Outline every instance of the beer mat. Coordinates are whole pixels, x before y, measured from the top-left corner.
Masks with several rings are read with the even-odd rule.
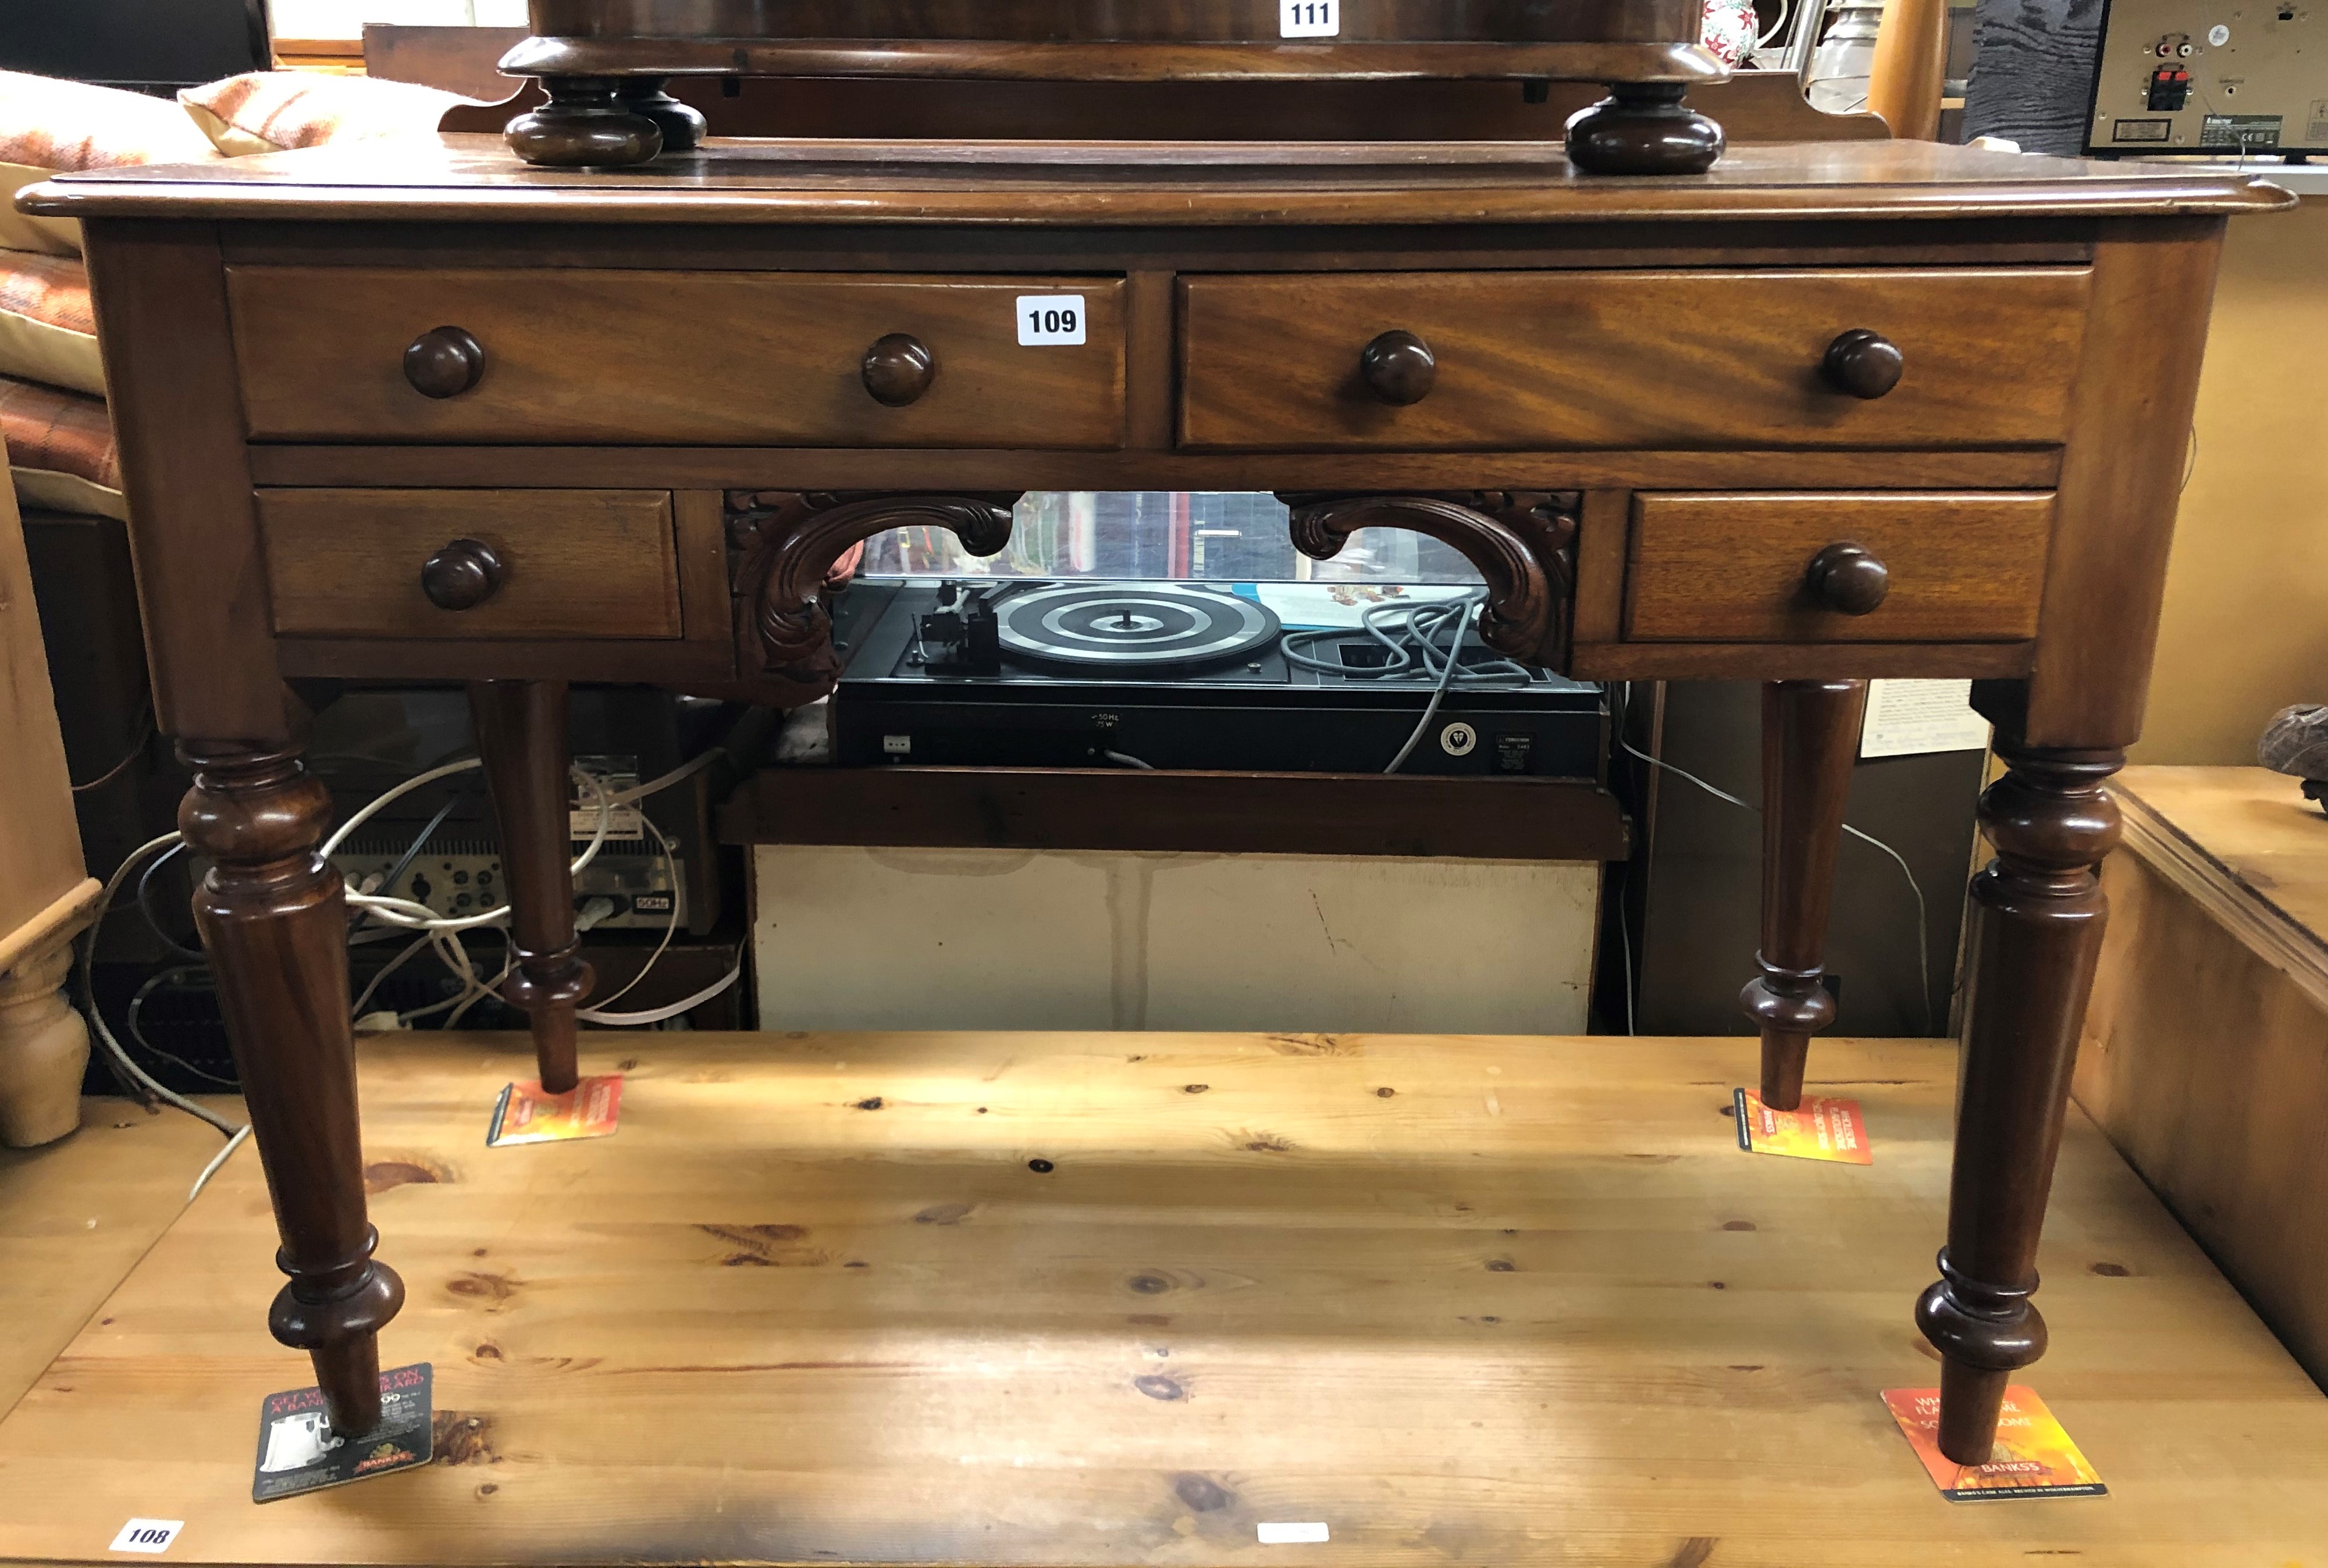
[[[252,1495],[254,1503],[264,1503],[428,1463],[432,1451],[433,1365],[425,1363],[391,1369],[380,1375],[380,1422],[373,1432],[352,1439],[333,1432],[320,1386],[311,1386],[269,1394],[263,1400]]]
[[[486,1146],[548,1142],[608,1136],[616,1131],[624,1083],[621,1074],[580,1078],[575,1088],[562,1094],[546,1094],[538,1080],[507,1084],[497,1099],[488,1129]]]
[[[1939,1392],[1936,1389],[1885,1390],[1882,1398],[1936,1486],[1949,1500],[1980,1500],[2026,1498],[2096,1497],[2107,1495],[2106,1485],[2037,1394],[2030,1388],[2014,1385],[2005,1390],[1994,1458],[1985,1465],[1967,1467],[1947,1458],[1938,1448]]]
[[[1805,1096],[1798,1110],[1792,1112],[1774,1111],[1762,1104],[1756,1091],[1741,1088],[1733,1091],[1739,1146],[1749,1152],[1860,1165],[1872,1165],[1873,1156],[1858,1101]]]

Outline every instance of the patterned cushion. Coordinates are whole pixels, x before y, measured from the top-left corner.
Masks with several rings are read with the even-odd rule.
[[[116,441],[106,405],[101,399],[23,381],[0,379],[0,438],[5,438],[17,496],[24,503],[43,508],[127,519]]]
[[[0,374],[102,395],[105,390],[85,268],[79,258],[0,250]]]
[[[80,252],[79,226],[69,221],[27,217],[14,211],[15,192],[57,173],[137,164],[213,161],[221,155],[183,112],[166,99],[17,72],[0,71],[0,248],[70,255]]]
[[[221,154],[235,155],[296,149],[360,137],[403,135],[434,135],[447,108],[472,101],[427,86],[359,76],[298,72],[259,72],[233,77],[179,92],[180,103]]]

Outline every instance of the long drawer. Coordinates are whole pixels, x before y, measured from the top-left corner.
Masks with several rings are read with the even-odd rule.
[[[2009,268],[1883,268],[1193,277],[1182,281],[1181,444],[1195,449],[1547,450],[1592,448],[1948,447],[2053,444],[2064,438],[2091,277],[2083,267]]]
[[[682,633],[671,495],[657,491],[297,490],[259,490],[257,499],[275,631],[287,636],[448,639],[581,638],[605,640],[676,640]]]
[[[1009,278],[606,270],[328,268],[250,265],[228,269],[233,329],[249,431],[254,439],[1105,449],[1122,444],[1124,363],[1121,278]],[[1048,299],[1022,335],[1021,300]]]
[[[1628,640],[1714,643],[1957,643],[2026,641],[2037,629],[2053,503],[2049,493],[1669,493],[1636,496],[1627,575],[1625,631]]]

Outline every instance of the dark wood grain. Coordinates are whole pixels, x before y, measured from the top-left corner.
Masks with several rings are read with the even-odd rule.
[[[501,986],[503,998],[530,1016],[541,1086],[552,1094],[568,1092],[577,1083],[576,1009],[593,989],[592,970],[579,956],[570,859],[568,689],[562,681],[472,682],[468,691],[474,733],[489,785],[511,912],[509,935],[515,968]]]
[[[985,847],[1051,850],[1484,858],[1542,860],[1607,860],[1628,854],[1629,823],[1613,796],[1590,784],[1572,781],[1332,775],[892,767],[875,769],[795,768],[765,770],[745,782],[720,812],[723,841],[902,847]]]
[[[2196,220],[2115,231],[2098,256],[2094,271],[2095,321],[2078,374],[2075,421],[2064,457],[2060,504],[2052,533],[2037,660],[2018,722],[2032,745],[2124,748],[2140,735],[2165,582],[2165,568],[2183,479],[2192,457],[2192,423],[2205,343],[2205,317],[2222,239],[2221,221]]]
[[[1600,83],[1533,80],[1525,91],[1507,80],[1441,80],[1404,78],[1280,80],[1263,87],[1234,81],[1091,81],[788,76],[671,79],[669,90],[704,114],[713,136],[1040,140],[1114,138],[1152,141],[1561,141],[1566,121],[1604,95]],[[367,24],[367,73],[423,83],[489,101],[455,107],[438,124],[441,131],[500,133],[515,115],[546,99],[536,84],[500,75],[494,67],[524,30]],[[1731,143],[1887,139],[1890,130],[1873,114],[1828,114],[1807,105],[1798,80],[1780,72],[1749,72],[1692,86],[1687,101],[1720,124]]]
[[[331,793],[290,749],[260,750],[219,743],[189,742],[180,749],[195,779],[179,813],[179,825],[192,850],[211,861],[194,893],[194,917],[216,974],[220,1005],[237,1063],[282,1243],[277,1263],[289,1277],[269,1311],[269,1327],[278,1342],[309,1351],[334,1432],[352,1440],[374,1429],[380,1418],[378,1332],[398,1313],[405,1291],[395,1272],[371,1259],[378,1237],[366,1217],[345,941],[348,930],[341,875],[316,852],[332,808]]]
[[[1834,1023],[1836,1004],[1823,984],[1823,955],[1833,902],[1835,867],[1850,782],[1857,754],[1868,689],[1863,681],[1773,681],[1762,687],[1762,876],[1759,975],[1743,989],[1740,1002],[1760,1032],[1760,1099],[1765,1105],[1786,1112],[1799,1108],[1810,1037]]]
[[[2036,635],[2053,497],[2043,493],[1868,494],[1644,495],[1637,497],[1625,618],[1629,638],[1651,641],[2023,642]],[[1855,545],[1882,562],[1887,591],[1863,614],[1834,602],[1826,572],[1814,569],[1837,544]]]
[[[259,528],[242,450],[245,433],[217,235],[206,225],[115,222],[92,225],[88,264],[127,493],[158,728],[168,734],[280,746],[289,740],[283,690],[275,662]]]
[[[2050,490],[2061,467],[2058,448],[1948,452],[1681,452],[1660,450],[1547,455],[1403,453],[1216,455],[1147,451],[1085,454],[1021,450],[863,451],[827,448],[492,446],[255,446],[249,454],[252,474],[262,485],[348,487],[460,485],[550,490],[662,486],[840,491],[878,489],[1307,490],[1362,488],[1381,491],[1631,489],[1736,491]],[[1169,372],[1152,384],[1169,393]]]
[[[527,169],[493,137],[459,136],[400,143],[396,160],[382,161],[356,144],[176,167],[165,176],[140,167],[70,175],[22,192],[22,210],[46,217],[166,216],[188,219],[585,223],[990,225],[1039,233],[1064,224],[1179,226],[1196,211],[1206,227],[1882,219],[1989,222],[2010,219],[2149,217],[2279,210],[2296,199],[2257,178],[2032,157],[1921,142],[1744,146],[1694,180],[1611,180],[1573,175],[1557,150],[1529,143],[1265,144],[913,144],[892,141],[707,145],[679,177]]]
[[[1188,0],[1131,6],[1098,0],[791,0],[774,7],[760,0],[533,0],[529,12],[536,34],[578,39],[859,40],[880,43],[908,40],[989,40],[1000,42],[1277,42],[1281,34],[1277,0]],[[1698,18],[1689,0],[1567,0],[1555,6],[1524,0],[1373,0],[1342,18],[1342,37],[1367,41],[1694,41]]]
[[[2034,1265],[2087,1001],[2100,950],[2107,907],[2095,869],[2117,843],[2121,815],[2105,784],[2124,760],[2116,751],[2036,749],[2007,736],[1997,746],[2011,771],[1984,795],[1979,822],[1997,857],[1972,883],[1974,922],[1967,959],[1968,995],[1947,1247],[1940,1253],[1941,1279],[1919,1300],[1916,1321],[1943,1357],[1940,1445],[1948,1457],[1966,1465],[1988,1461],[2003,1394],[2013,1374],[2038,1360],[2047,1346],[2046,1326],[2030,1300],[2039,1283]]]
[[[1488,588],[1478,625],[1486,643],[1526,663],[1559,668],[1566,662],[1575,587],[1576,497],[1542,493],[1471,493],[1449,496],[1396,495],[1318,495],[1289,493],[1280,496],[1291,508],[1290,526],[1295,548],[1313,559],[1332,559],[1354,532],[1386,527],[1420,533],[1455,548],[1476,568]]]
[[[286,636],[398,636],[465,639],[554,636],[635,639],[676,638],[682,632],[670,493],[657,491],[268,490],[257,493],[277,632]],[[502,583],[464,610],[443,606],[427,592],[422,569],[451,543],[466,540],[486,544],[504,566]]]
[[[1652,446],[1947,446],[2060,441],[2068,425],[2067,389],[2083,329],[2087,277],[2079,268],[2002,271],[1666,272],[1194,278],[1183,282],[1182,441],[1196,449],[1378,447],[1407,450]],[[1892,395],[1873,402],[1835,390],[1819,370],[1836,334],[1856,327],[1880,331],[1910,354],[1914,369]],[[1438,366],[1431,393],[1406,408],[1386,404],[1360,374],[1365,351],[1394,331],[1427,343]]]
[[[990,278],[707,276],[679,272],[236,268],[230,274],[238,349],[257,437],[801,444],[857,446],[1114,447],[1123,441],[1122,280],[1075,277]],[[416,395],[400,366],[413,336],[443,323],[456,324],[480,343],[491,367],[473,390],[447,399]],[[876,343],[898,333],[917,339],[935,362],[926,396],[887,408],[867,388],[865,361]],[[1028,348],[1018,343],[1015,301],[1021,295],[1079,294],[1088,314],[1086,345]]]

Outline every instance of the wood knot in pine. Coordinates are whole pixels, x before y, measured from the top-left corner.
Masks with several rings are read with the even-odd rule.
[[[882,1097],[876,1095],[854,1103],[854,1108],[863,1111],[878,1111],[884,1108],[885,1102]]]
[[[518,1288],[516,1282],[504,1275],[483,1272],[469,1272],[454,1275],[447,1281],[446,1290],[455,1296],[485,1303],[488,1310],[496,1310],[510,1300]]]
[[[446,1167],[416,1159],[397,1159],[376,1161],[366,1165],[362,1170],[366,1193],[375,1196],[404,1185],[441,1184],[453,1178]]]
[[[1192,1511],[1201,1513],[1216,1512],[1227,1507],[1234,1498],[1232,1493],[1209,1477],[1194,1473],[1184,1473],[1174,1478],[1173,1489],[1175,1496]]]
[[[1754,1232],[1758,1230],[1757,1223],[1745,1219],[1732,1219],[1723,1223],[1723,1229],[1729,1232]]]
[[[1485,1266],[1488,1272],[1518,1272],[1516,1263],[1509,1258],[1499,1257],[1488,1260]]]
[[[2116,1278],[2129,1277],[2133,1271],[2124,1264],[2109,1262],[2101,1262],[2090,1265],[2090,1272],[2099,1276]]]
[[[449,1466],[499,1463],[501,1457],[493,1449],[494,1419],[489,1415],[450,1410],[433,1413],[431,1465]]]
[[[915,1214],[912,1221],[917,1225],[951,1225],[959,1223],[970,1215],[973,1207],[971,1203],[951,1202],[931,1206]]]
[[[1263,1131],[1249,1134],[1239,1146],[1248,1152],[1291,1152],[1298,1147],[1292,1141],[1280,1134]]]
[[[1168,1402],[1180,1401],[1187,1397],[1184,1387],[1173,1378],[1160,1375],[1146,1375],[1134,1378],[1133,1385],[1140,1392],[1153,1399]]]

